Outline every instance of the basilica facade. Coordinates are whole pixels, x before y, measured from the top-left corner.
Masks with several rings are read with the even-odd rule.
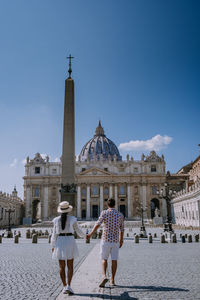
[[[164,221],[166,217],[166,204],[164,199],[159,199],[156,192],[161,189],[166,180],[165,163],[164,156],[158,156],[155,151],[151,151],[147,157],[143,153],[140,160],[135,160],[127,154],[126,160],[123,160],[115,143],[108,138],[105,133],[100,121],[93,137],[84,145],[77,159],[75,168],[76,180],[76,215],[79,220],[85,220],[97,219],[101,211],[107,207],[107,199],[112,196],[116,201],[116,207],[127,219],[134,220],[140,220],[142,209],[146,220],[152,220],[155,215],[155,210]],[[57,214],[57,207],[60,200],[60,192],[62,165],[61,162],[53,162],[49,161],[49,157],[43,158],[38,152],[33,159],[27,158],[25,167],[24,186],[25,218],[34,222],[38,220],[52,220]]]

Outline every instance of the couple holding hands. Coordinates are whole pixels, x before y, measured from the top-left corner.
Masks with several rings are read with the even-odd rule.
[[[60,203],[57,210],[61,215],[57,217],[53,220],[54,226],[51,240],[52,252],[52,258],[59,261],[59,270],[61,279],[64,287],[63,289],[63,293],[68,294],[74,294],[74,293],[71,287],[71,282],[73,275],[73,264],[74,260],[78,255],[78,250],[76,242],[74,238],[74,230],[81,237],[88,239],[96,232],[101,225],[103,225],[103,232],[100,247],[100,254],[102,261],[102,271],[103,277],[98,287],[104,287],[108,280],[106,273],[107,269],[107,260],[111,254],[112,265],[111,270],[110,286],[115,286],[115,276],[117,269],[117,263],[119,252],[119,248],[121,248],[123,244],[124,228],[124,218],[122,214],[115,209],[115,199],[108,199],[107,203],[108,207],[107,210],[102,211],[98,220],[90,233],[86,235],[78,225],[76,217],[75,217],[67,213],[71,212],[73,207],[66,201]],[[65,271],[66,263],[68,268],[67,277]]]

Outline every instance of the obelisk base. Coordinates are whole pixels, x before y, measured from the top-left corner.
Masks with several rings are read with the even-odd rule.
[[[74,215],[75,217],[76,215],[77,210],[76,205],[76,191],[69,191],[69,185],[67,188],[62,186],[60,190],[60,197],[61,195],[60,200],[61,202],[64,201],[70,202],[68,203],[73,206],[73,210],[72,211],[70,214]]]

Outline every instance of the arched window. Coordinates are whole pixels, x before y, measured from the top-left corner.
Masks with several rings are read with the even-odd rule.
[[[106,195],[106,197],[109,193],[109,191],[108,187],[105,187],[104,190],[104,195]]]
[[[82,196],[86,196],[86,188],[83,187],[81,190],[81,192]]]
[[[35,174],[40,174],[40,167],[35,167]]]
[[[35,187],[33,193],[34,198],[35,197],[39,197],[40,195],[39,196],[40,192],[39,187]]]
[[[157,186],[152,186],[152,193],[153,195],[157,195]]]
[[[120,186],[119,194],[121,195],[125,195],[125,186],[123,185]]]
[[[97,185],[93,185],[95,186],[92,186],[92,195],[97,196],[99,195],[99,187]]]
[[[156,165],[151,165],[151,172],[156,172]]]

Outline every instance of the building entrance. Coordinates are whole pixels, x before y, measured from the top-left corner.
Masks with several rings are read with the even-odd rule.
[[[41,202],[37,199],[35,199],[32,204],[32,215],[33,223],[37,222],[40,218],[41,220]]]
[[[124,205],[120,205],[120,212],[124,215],[122,216],[126,217],[126,206]]]
[[[92,208],[92,218],[97,219],[99,216],[98,209],[98,205],[93,205]]]
[[[86,210],[84,208],[82,211],[82,219],[85,219],[86,217]]]

